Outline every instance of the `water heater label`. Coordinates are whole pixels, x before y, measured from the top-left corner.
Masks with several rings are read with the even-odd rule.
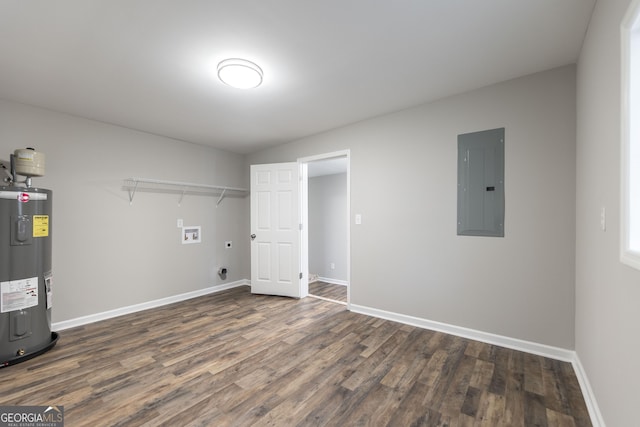
[[[49,274],[45,274],[44,278],[45,282],[46,300],[46,308],[47,310],[51,308],[52,308],[53,302],[52,297],[53,299],[52,286],[52,273],[47,273]]]
[[[48,200],[48,197],[46,193],[35,193],[31,192],[31,193],[27,192],[17,193],[14,191],[0,191],[0,199],[5,199],[14,200],[22,198],[28,198],[28,200],[23,200],[25,202],[29,200],[35,201],[39,201]]]
[[[33,215],[33,237],[48,237],[49,233],[49,215]]]
[[[0,313],[4,313],[33,307],[38,305],[38,277],[34,277],[25,279],[1,282],[0,283]]]

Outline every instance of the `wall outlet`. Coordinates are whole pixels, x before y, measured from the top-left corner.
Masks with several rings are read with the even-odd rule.
[[[225,241],[225,248],[228,249],[232,248],[232,241]]]
[[[178,228],[182,228],[183,226],[183,219],[177,219],[177,226]]]
[[[333,271],[335,268],[335,263],[330,263],[330,267]]]

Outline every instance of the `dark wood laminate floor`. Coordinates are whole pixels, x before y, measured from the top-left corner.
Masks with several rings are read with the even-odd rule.
[[[349,312],[343,305],[312,298],[296,299],[251,295],[246,286],[61,332],[60,340],[53,350],[29,361],[0,370],[0,398],[3,405],[65,405],[65,426],[250,426],[356,426],[591,426],[577,380],[570,364],[470,340]]]
[[[313,296],[317,296],[331,300],[336,301],[347,304],[347,286],[341,285],[332,284],[320,281],[317,281],[309,284],[309,294]]]

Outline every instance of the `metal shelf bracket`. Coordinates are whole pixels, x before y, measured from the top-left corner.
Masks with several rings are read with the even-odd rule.
[[[129,193],[129,204],[132,205],[135,194],[138,186],[138,182],[136,181],[134,186],[132,190],[130,188]]]

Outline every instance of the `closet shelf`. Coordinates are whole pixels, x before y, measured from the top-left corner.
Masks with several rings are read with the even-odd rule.
[[[225,197],[246,197],[249,193],[248,189],[225,186],[163,180],[147,178],[133,177],[124,180],[123,189],[127,190],[129,194],[130,205],[132,204],[137,191],[155,192],[162,193],[172,193],[181,194],[177,205],[180,205],[185,194],[193,195],[218,196],[217,207]]]

